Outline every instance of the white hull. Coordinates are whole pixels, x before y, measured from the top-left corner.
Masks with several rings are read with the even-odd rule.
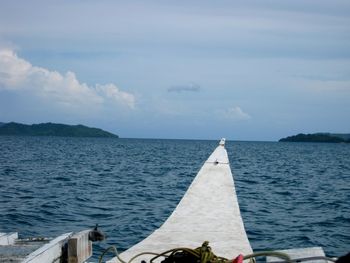
[[[246,255],[252,253],[252,249],[249,242],[246,234],[241,216],[236,194],[232,175],[226,150],[223,139],[204,164],[180,202],[171,215],[159,229],[155,230],[152,234],[142,241],[121,254],[121,258],[127,261],[132,257],[142,252],[153,252],[160,253],[173,248],[182,247],[195,248],[201,246],[204,241],[208,241],[213,250],[216,255],[227,258],[234,258],[240,254]],[[138,263],[142,260],[148,260],[153,256],[142,256],[138,258]],[[110,262],[118,262],[117,258],[113,258]]]

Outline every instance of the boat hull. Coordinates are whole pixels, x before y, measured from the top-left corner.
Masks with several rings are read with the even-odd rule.
[[[121,254],[121,258],[127,261],[134,256],[143,252],[153,252],[160,253],[173,248],[180,247],[196,248],[200,246],[204,241],[208,241],[213,250],[216,255],[227,258],[234,258],[240,254],[249,254],[253,252],[247,237],[240,212],[232,174],[226,150],[222,140],[219,145],[205,162],[185,194],[173,212],[160,228],[156,230],[148,237]],[[147,261],[153,256],[144,255],[139,258],[138,261],[144,260]],[[116,257],[107,262],[118,262]]]

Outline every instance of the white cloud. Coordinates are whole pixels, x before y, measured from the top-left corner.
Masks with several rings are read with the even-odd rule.
[[[96,85],[96,90],[100,95],[105,97],[116,101],[127,105],[129,108],[134,109],[135,107],[135,97],[133,94],[126,92],[122,91],[117,87],[113,84],[109,84],[105,85]]]
[[[120,90],[116,85],[112,84],[90,86],[84,83],[79,82],[74,72],[69,71],[63,74],[40,67],[33,66],[31,63],[21,58],[11,49],[0,49],[0,91],[5,90],[15,92],[26,92],[32,96],[40,99],[46,105],[52,105],[65,108],[76,109],[82,111],[96,109],[107,104],[118,107],[122,106],[131,109],[135,109],[135,98],[133,94]]]
[[[4,50],[0,50],[0,84],[1,84],[0,88],[5,89],[16,89],[20,88],[20,84],[24,82],[25,76],[29,73],[31,68],[32,68],[31,64],[24,60],[18,58],[16,54],[12,50],[6,49],[2,49]]]
[[[225,110],[221,111],[222,117],[226,119],[235,120],[246,120],[251,119],[251,116],[247,113],[242,110],[239,106],[234,106],[236,107],[231,107]]]

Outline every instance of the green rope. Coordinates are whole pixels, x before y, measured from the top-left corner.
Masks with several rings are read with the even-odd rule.
[[[193,256],[198,257],[199,257],[198,253],[195,250],[187,248],[174,248],[158,254],[150,260],[150,263],[153,263],[154,260],[162,256],[164,257],[168,257],[174,254],[177,252],[182,251],[186,252],[193,255]],[[168,254],[171,253],[169,256],[166,254]]]
[[[111,246],[109,247],[103,251],[103,252],[99,258],[99,259],[98,263],[102,263],[102,260],[104,256],[109,250],[113,250],[115,254],[115,255],[121,263],[127,263],[119,257],[119,254],[116,247],[115,246]]]
[[[130,263],[138,257],[144,255],[154,255],[158,256],[159,255],[158,253],[150,252],[143,252],[141,253],[140,253],[132,257],[128,262],[129,263]]]
[[[101,263],[104,256],[108,251],[113,250],[118,260],[122,263],[130,263],[140,256],[145,255],[150,255],[154,256],[150,261],[150,263],[153,263],[153,261],[160,257],[170,257],[179,252],[185,252],[193,256],[198,259],[200,263],[228,263],[233,261],[219,256],[217,256],[213,253],[208,241],[205,241],[202,246],[195,249],[185,248],[175,248],[165,251],[161,253],[147,252],[143,252],[138,254],[134,256],[127,262],[120,258],[119,254],[116,247],[114,246],[109,247],[103,252],[99,258],[99,263]],[[284,260],[289,263],[293,263],[290,257],[285,253],[274,251],[262,251],[258,252],[244,256],[243,260],[250,259],[250,262],[255,262],[255,257],[264,256],[272,256],[280,258]]]
[[[202,245],[202,246],[195,249],[183,248],[176,248],[169,250],[168,250],[157,255],[150,260],[150,263],[153,263],[154,260],[162,256],[165,257],[170,257],[176,253],[179,252],[185,252],[193,256],[198,259],[200,263],[225,263],[230,261],[226,259],[221,257],[216,256],[212,251],[208,241],[205,241]]]

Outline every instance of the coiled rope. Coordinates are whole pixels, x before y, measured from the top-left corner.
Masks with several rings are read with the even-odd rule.
[[[135,255],[128,261],[123,260],[120,256],[116,247],[115,246],[111,246],[104,250],[100,257],[98,262],[101,263],[106,253],[112,250],[117,258],[121,263],[131,263],[137,258],[143,255],[150,255],[154,256],[150,261],[150,263],[153,263],[153,261],[160,257],[168,258],[178,253],[186,253],[196,258],[198,260],[195,262],[206,263],[231,263],[234,261],[232,259],[228,259],[221,257],[216,256],[212,251],[208,241],[205,241],[202,246],[195,249],[185,248],[176,248],[165,251],[161,253],[149,252],[143,252]],[[288,254],[282,252],[274,251],[260,251],[244,256],[242,260],[250,260],[250,262],[255,262],[255,257],[266,256],[271,256],[276,257],[282,259],[281,263],[282,262],[294,263],[299,262],[308,261],[318,259],[324,259],[335,263],[335,260],[331,258],[325,257],[315,257],[295,259],[291,259]]]

